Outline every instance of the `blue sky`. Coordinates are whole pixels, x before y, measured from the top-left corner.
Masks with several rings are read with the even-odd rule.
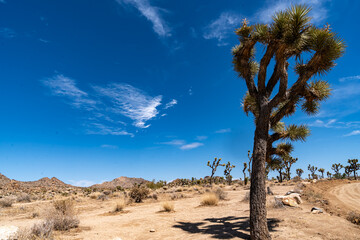
[[[305,143],[296,143],[293,156],[300,159],[293,167],[306,169],[309,163],[330,170],[331,163],[338,162],[344,163],[350,158],[360,158],[360,70],[356,64],[360,52],[357,19],[360,2],[353,0],[245,1],[225,0],[221,1],[109,0],[45,1],[0,0],[0,63],[1,67],[0,110],[0,172],[11,178],[19,180],[30,180],[55,176],[66,182],[78,185],[87,185],[123,176],[171,180],[177,178],[203,177],[210,174],[206,162],[217,156],[236,165],[232,175],[236,178],[241,177],[242,163],[247,160],[247,151],[252,148],[254,127],[252,117],[247,117],[242,110],[241,101],[246,89],[245,83],[233,72],[231,62],[231,49],[238,41],[233,31],[245,17],[252,22],[269,22],[274,11],[283,9],[294,3],[311,3],[314,23],[321,26],[327,23],[345,40],[348,46],[345,56],[337,61],[338,66],[324,78],[332,84],[333,95],[322,107],[318,115],[309,117],[299,112],[286,122],[305,123],[311,126],[312,134]]]

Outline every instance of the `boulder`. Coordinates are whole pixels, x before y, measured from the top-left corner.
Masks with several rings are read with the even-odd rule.
[[[300,194],[294,193],[291,194],[286,196],[275,196],[274,198],[276,202],[280,201],[285,205],[293,207],[295,207],[299,206],[297,205],[302,203],[302,201],[300,197]]]
[[[297,204],[302,204],[302,202],[301,195],[298,193],[292,193],[287,196],[290,197],[296,200]]]
[[[311,210],[311,213],[314,214],[318,214],[323,213],[323,210],[319,208],[315,207],[314,206]]]

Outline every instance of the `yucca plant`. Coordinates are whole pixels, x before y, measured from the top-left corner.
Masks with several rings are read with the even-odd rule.
[[[279,140],[288,141],[304,141],[309,134],[309,129],[304,125],[285,125],[281,120],[294,114],[298,106],[308,114],[318,113],[320,102],[328,98],[330,94],[330,88],[329,83],[323,80],[313,80],[316,76],[325,74],[335,66],[335,60],[344,55],[345,43],[327,26],[323,28],[316,27],[310,21],[309,13],[312,9],[304,5],[295,5],[284,11],[277,12],[274,16],[271,24],[260,24],[250,25],[245,19],[240,27],[235,31],[239,38],[240,44],[233,48],[233,58],[234,70],[245,80],[248,91],[245,96],[243,103],[245,112],[254,114],[255,120],[255,131],[251,180],[250,203],[250,233],[251,239],[259,239],[263,240],[271,238],[268,230],[266,216],[265,162],[270,161],[272,156],[276,155],[279,149],[272,145]],[[290,87],[288,79],[288,71],[290,62],[295,62],[294,68],[297,78]],[[255,49],[257,44],[265,47],[264,54],[258,64],[255,58]],[[267,71],[272,59],[276,62],[271,76]],[[274,93],[275,86],[279,87]]]
[[[321,178],[323,179],[324,178],[324,174],[325,170],[324,168],[319,168],[318,170],[321,174]]]

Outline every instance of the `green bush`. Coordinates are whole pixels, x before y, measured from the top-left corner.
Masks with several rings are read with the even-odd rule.
[[[129,195],[131,199],[132,199],[137,203],[139,203],[148,196],[149,192],[149,190],[147,188],[139,186],[134,186],[130,191]]]

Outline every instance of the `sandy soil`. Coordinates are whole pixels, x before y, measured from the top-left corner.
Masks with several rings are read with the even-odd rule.
[[[248,223],[249,209],[248,203],[241,201],[248,191],[241,186],[235,191],[227,187],[228,200],[220,201],[219,205],[214,207],[200,207],[201,195],[197,194],[190,198],[185,198],[173,201],[175,208],[175,212],[171,213],[160,212],[162,201],[133,204],[125,208],[126,212],[117,214],[109,213],[114,209],[117,199],[102,201],[90,199],[78,199],[76,204],[81,224],[78,229],[63,233],[57,233],[56,239],[77,240],[83,239],[90,240],[111,240],[117,238],[124,240],[167,239],[171,240],[190,239],[200,240],[207,239],[249,239],[249,227]],[[359,239],[360,233],[360,228],[341,217],[326,212],[322,214],[311,214],[310,209],[315,206],[321,207],[321,204],[305,202],[297,208],[288,208],[278,209],[272,207],[272,199],[270,195],[269,200],[268,219],[269,225],[273,239],[345,239],[352,240]],[[43,211],[50,202],[36,202],[27,204],[15,204],[12,209],[0,210],[0,226],[29,226],[41,220],[39,218],[31,219],[31,213]],[[360,194],[359,196],[360,183],[345,183],[333,184],[329,187],[324,187],[336,204],[341,204],[351,209],[359,209]],[[274,186],[272,191],[278,194],[284,194],[295,186]],[[323,190],[320,184],[317,188]],[[156,232],[149,232],[152,228]]]

